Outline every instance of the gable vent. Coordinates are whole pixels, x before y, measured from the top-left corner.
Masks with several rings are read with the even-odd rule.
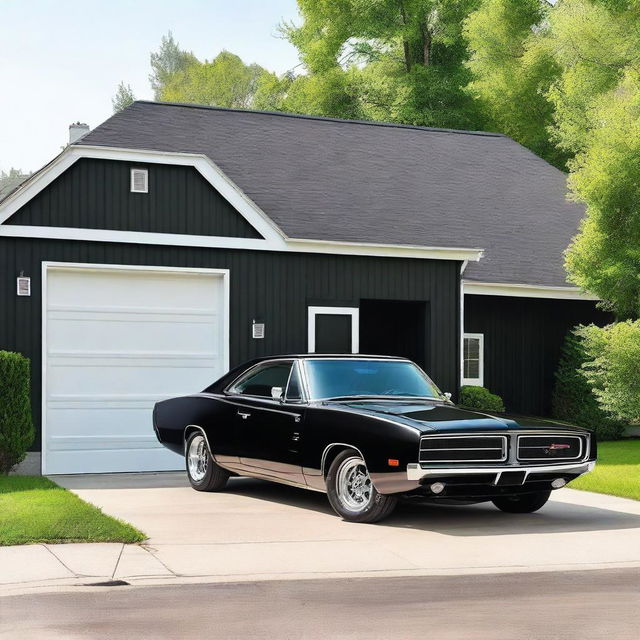
[[[148,169],[132,168],[131,171],[131,192],[136,193],[148,193]]]

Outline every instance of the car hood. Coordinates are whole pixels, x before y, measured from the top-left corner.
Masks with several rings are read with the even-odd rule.
[[[585,431],[570,424],[540,418],[492,413],[476,412],[440,402],[420,401],[385,401],[363,400],[350,402],[329,403],[333,406],[360,413],[392,419],[396,418],[399,423],[412,426],[421,431],[496,431],[516,429],[540,429],[559,428],[565,430]]]

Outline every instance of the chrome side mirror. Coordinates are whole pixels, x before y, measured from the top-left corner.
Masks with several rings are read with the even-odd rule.
[[[284,391],[282,387],[275,386],[271,388],[271,395],[272,399],[279,401],[283,400]]]
[[[451,402],[452,393],[450,392],[444,392],[444,395],[447,401]]]

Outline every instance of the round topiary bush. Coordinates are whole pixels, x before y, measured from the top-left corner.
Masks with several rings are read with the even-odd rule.
[[[460,398],[459,405],[465,408],[503,413],[505,410],[504,404],[501,397],[492,393],[486,388],[478,386],[462,386],[460,390]]]
[[[583,366],[589,359],[584,343],[584,338],[579,334],[585,327],[579,326],[568,333],[564,342],[558,367],[555,375],[556,381],[552,401],[552,415],[556,418],[591,430],[596,433],[598,440],[613,440],[621,438],[627,426],[624,422],[614,420],[601,409],[591,387],[583,373]]]
[[[6,474],[25,458],[26,453],[34,438],[30,399],[30,365],[29,360],[20,354],[0,350],[0,474]]]

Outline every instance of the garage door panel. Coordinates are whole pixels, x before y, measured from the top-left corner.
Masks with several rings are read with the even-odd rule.
[[[225,372],[227,347],[224,341],[224,320],[227,313],[222,275],[160,272],[121,269],[65,268],[48,271],[46,298],[46,416],[45,461],[47,473],[68,473],[167,470],[183,468],[182,458],[159,445],[152,428],[152,411],[155,401],[199,391]]]
[[[85,312],[78,312],[75,317],[70,313],[66,312],[60,316],[56,313],[50,315],[48,331],[50,355],[61,353],[92,353],[91,348],[97,345],[108,346],[108,351],[100,351],[105,354],[118,353],[144,352],[157,353],[159,344],[164,344],[163,350],[188,353],[194,356],[203,351],[218,354],[218,339],[221,327],[220,319],[214,314],[203,314],[195,317],[182,314],[174,316],[151,314],[135,318],[132,313],[119,320],[115,314],[92,313],[91,318],[77,317]],[[175,330],[180,324],[180,331]]]

